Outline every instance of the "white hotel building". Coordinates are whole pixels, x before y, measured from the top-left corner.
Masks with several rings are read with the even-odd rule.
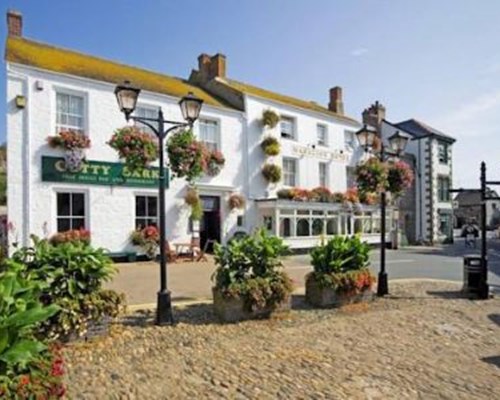
[[[276,199],[276,191],[284,187],[298,187],[309,189],[324,185],[334,192],[344,192],[352,179],[348,176],[363,154],[353,134],[362,124],[344,114],[341,88],[330,89],[329,107],[275,93],[227,78],[225,56],[218,54],[212,57],[202,54],[198,59],[198,69],[186,80],[129,66],[41,43],[22,36],[22,15],[9,11],[5,56],[7,72],[8,218],[15,227],[10,239],[28,245],[30,234],[43,235],[80,227],[90,230],[93,244],[115,252],[134,251],[129,239],[131,231],[145,222],[157,222],[157,182],[148,176],[125,179],[119,176],[122,166],[115,151],[106,144],[115,130],[126,125],[113,92],[116,84],[128,80],[142,89],[136,113],[153,116],[160,106],[168,120],[182,120],[178,100],[189,92],[204,100],[201,116],[193,128],[199,139],[222,151],[227,161],[220,174],[214,177],[203,177],[197,183],[204,209],[200,232],[202,243],[209,239],[225,242],[238,231],[249,232],[262,225],[283,238],[294,248],[307,248],[317,243],[322,235],[362,233],[365,239],[374,242],[380,240],[378,206],[364,206],[354,210],[339,204],[288,201]],[[78,130],[89,137],[92,144],[86,153],[88,167],[84,173],[73,174],[63,171],[62,152],[48,147],[46,138],[62,128]],[[173,243],[190,241],[191,236],[190,211],[184,202],[187,183],[182,179],[169,179],[166,200],[167,239]],[[260,170],[266,161],[283,166],[283,180],[272,186],[264,180]],[[278,156],[266,158],[260,146],[262,139],[271,134],[280,140],[281,151]],[[274,129],[267,129],[260,123],[265,109],[273,109],[282,119]],[[231,193],[241,193],[246,200],[245,210],[231,211],[226,203]]]

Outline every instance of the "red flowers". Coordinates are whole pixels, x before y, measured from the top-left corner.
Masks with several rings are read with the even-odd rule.
[[[147,226],[149,227],[144,228],[142,232],[145,239],[159,240],[159,232],[156,226]]]
[[[60,132],[55,136],[49,136],[47,139],[49,146],[56,148],[62,148],[66,150],[70,150],[85,149],[90,147],[91,143],[90,139],[84,134],[76,131],[70,130]]]

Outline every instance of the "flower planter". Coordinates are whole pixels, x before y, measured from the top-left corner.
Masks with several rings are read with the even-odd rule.
[[[373,300],[373,292],[371,288],[363,290],[359,293],[337,293],[335,289],[327,287],[323,287],[314,280],[309,278],[306,282],[306,302],[314,306],[322,308],[339,307],[349,304],[363,302],[367,302]]]
[[[272,314],[287,311],[291,309],[291,295],[283,302],[273,307],[267,307],[251,311],[248,311],[245,307],[243,299],[235,297],[232,298],[224,296],[215,288],[213,288],[213,299],[214,313],[219,320],[223,322],[236,322],[246,320],[265,318],[269,318]]]
[[[71,150],[66,150],[64,158],[65,160],[65,166],[67,171],[75,173],[80,171],[82,167],[85,160],[85,152],[81,149],[75,149]]]

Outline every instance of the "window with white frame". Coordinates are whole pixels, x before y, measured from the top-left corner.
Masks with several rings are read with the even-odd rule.
[[[449,160],[448,151],[448,144],[445,142],[438,142],[438,151],[439,163],[444,164],[448,164]]]
[[[281,136],[282,138],[291,139],[295,139],[295,123],[294,119],[290,117],[282,116],[280,120],[280,130]]]
[[[329,180],[328,167],[328,163],[320,162],[319,165],[319,185],[323,187],[329,187]]]
[[[204,143],[207,148],[213,151],[221,149],[219,130],[219,125],[218,121],[214,120],[201,118],[199,121],[199,133],[200,141]]]
[[[297,160],[293,158],[283,158],[283,182],[285,186],[289,186],[293,187],[297,186]]]
[[[137,106],[134,112],[134,116],[145,118],[151,118],[158,119],[158,110],[152,107]],[[149,127],[139,122],[134,121],[134,125],[143,132],[148,133],[154,135],[154,131]],[[156,127],[155,123],[151,121],[148,122]]]
[[[323,146],[327,146],[328,144],[328,133],[327,126],[323,124],[317,124],[317,144]]]
[[[451,199],[449,189],[450,191],[450,178],[446,176],[438,176],[437,183],[438,197],[438,201],[441,202],[449,202]]]
[[[141,227],[143,228],[149,226],[157,226],[158,215],[157,198],[156,196],[137,195],[135,198],[135,225],[136,229]]]
[[[57,232],[64,232],[73,229],[85,229],[85,193],[67,192],[59,192],[56,194],[57,200]]]
[[[67,130],[71,130],[83,133],[85,124],[84,113],[84,97],[79,95],[70,94],[62,92],[56,92],[56,131],[58,132]]]
[[[347,188],[351,188],[356,187],[356,176],[355,172],[356,168],[352,166],[346,166],[346,178]]]
[[[345,149],[351,151],[355,148],[356,144],[356,142],[355,131],[349,130],[345,130],[344,133],[344,145]]]

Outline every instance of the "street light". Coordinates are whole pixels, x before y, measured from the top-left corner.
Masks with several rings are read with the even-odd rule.
[[[164,160],[164,141],[168,133],[180,127],[192,126],[199,116],[203,101],[195,96],[191,93],[181,99],[179,103],[183,117],[188,122],[182,122],[165,120],[160,106],[157,118],[153,118],[139,117],[131,115],[134,112],[140,92],[140,89],[131,85],[129,81],[126,81],[122,84],[116,86],[115,93],[121,113],[123,112],[127,121],[131,119],[151,128],[159,140],[159,217],[160,249],[160,288],[157,298],[156,324],[160,325],[173,324],[173,319],[171,301],[171,294],[167,287],[167,271],[166,248],[165,219],[165,201],[166,179]],[[165,124],[172,126],[165,130]]]
[[[380,269],[378,277],[377,292],[378,297],[388,294],[388,279],[386,269],[385,255],[386,240],[385,242],[386,230],[386,192],[383,188],[380,193],[381,213],[381,242],[380,265]],[[390,147],[389,151],[387,150],[383,140],[381,137],[380,151],[373,154],[382,162],[386,161],[391,157],[403,155],[409,138],[397,131],[387,139]],[[365,125],[355,133],[360,145],[367,152],[372,151],[375,143],[375,138],[379,136],[378,131],[372,127]]]

